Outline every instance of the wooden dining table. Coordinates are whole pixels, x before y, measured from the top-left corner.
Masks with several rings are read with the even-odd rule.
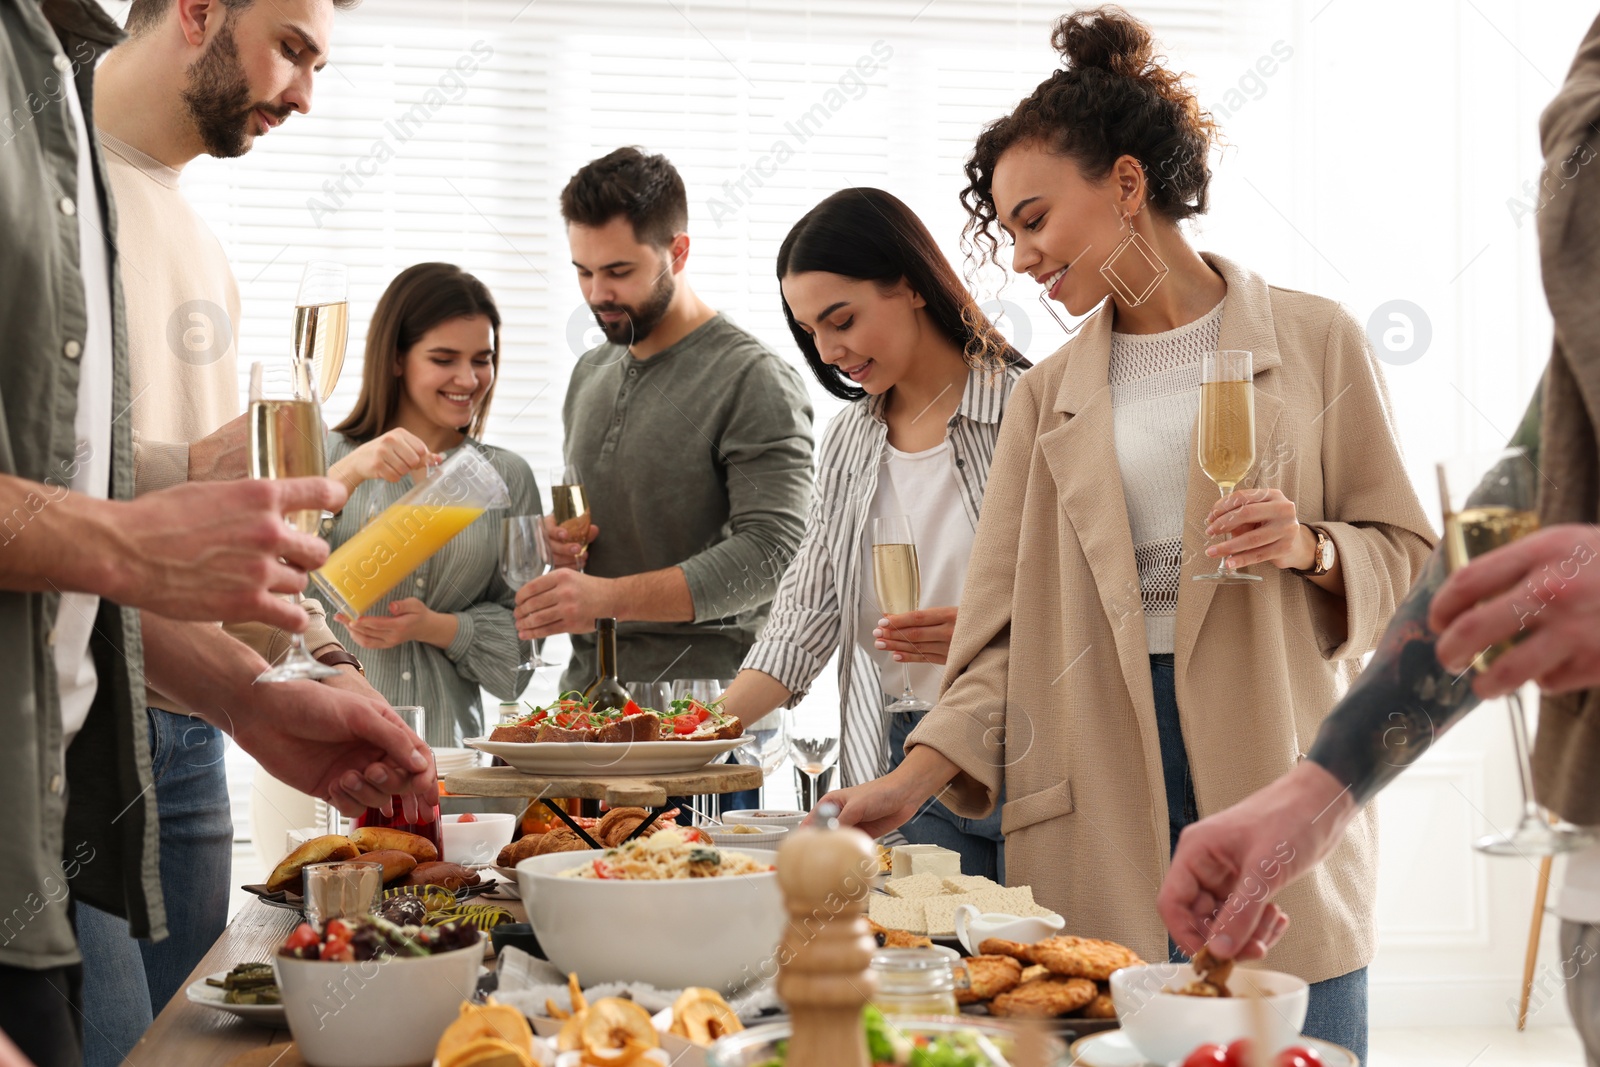
[[[272,1029],[239,1018],[227,1012],[191,1002],[181,989],[158,1015],[127,1060],[136,1067],[178,1065],[185,1067],[223,1067],[248,1053],[276,1045],[287,1046],[292,1037],[287,1029]],[[241,962],[269,961],[302,919],[299,912],[251,899],[230,921],[222,935],[184,983],[185,988],[209,974],[228,971]],[[520,901],[490,899],[511,913],[519,923],[527,920]],[[276,1058],[267,1054],[262,1061],[263,1066]]]

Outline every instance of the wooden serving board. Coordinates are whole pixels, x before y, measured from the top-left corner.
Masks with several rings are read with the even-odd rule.
[[[601,800],[610,806],[660,807],[672,796],[718,795],[759,788],[763,781],[762,768],[737,764],[713,764],[695,770],[641,775],[602,776],[586,778],[540,776],[524,773],[509,767],[480,767],[449,774],[442,781],[449,794],[489,797],[559,797]]]

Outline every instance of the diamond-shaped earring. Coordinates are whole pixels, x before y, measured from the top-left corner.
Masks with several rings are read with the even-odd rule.
[[[1103,277],[1127,306],[1136,307],[1147,301],[1171,269],[1159,258],[1152,246],[1133,228],[1133,215],[1127,215],[1124,220],[1129,228],[1129,233],[1116,247],[1099,269]],[[1131,284],[1123,275],[1133,272],[1150,274],[1150,280],[1141,287]]]

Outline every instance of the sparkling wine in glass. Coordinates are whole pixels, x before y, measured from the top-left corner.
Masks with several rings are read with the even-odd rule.
[[[879,609],[885,616],[915,611],[920,605],[920,574],[916,549],[908,516],[901,515],[874,518],[873,541],[873,574]],[[911,712],[928,710],[931,705],[917,697],[912,688],[908,663],[903,663],[903,691],[899,698],[885,708],[885,712]]]
[[[1197,448],[1199,466],[1218,487],[1222,497],[1227,497],[1246,476],[1255,464],[1255,442],[1252,355],[1250,351],[1225,350],[1205,353],[1202,363],[1201,395],[1197,423]],[[1228,568],[1225,556],[1219,559],[1216,572],[1196,575],[1194,579],[1230,584],[1262,581],[1262,577]]]
[[[305,266],[297,297],[293,335],[295,360],[308,368],[316,399],[326,402],[338,382],[345,356],[348,332],[347,268],[337,263],[314,261]]]
[[[589,502],[578,469],[570,464],[549,471],[549,514],[551,526],[563,529],[570,539],[586,546],[591,519]],[[586,553],[578,557],[577,570],[582,571]]]
[[[500,568],[507,585],[516,590],[547,572],[552,564],[541,515],[510,516],[502,520],[500,547]],[[534,671],[551,667],[556,665],[544,660],[539,652],[539,641],[530,642],[530,654],[528,660],[518,665],[517,669]]]
[[[789,754],[801,776],[800,808],[808,812],[813,809],[823,792],[820,783],[823,778],[837,763],[840,739],[832,736],[815,736],[809,733],[801,733],[794,722],[789,723]]]
[[[267,396],[263,364],[253,364],[249,420],[250,476],[257,479],[278,479],[325,476],[324,435],[318,402],[304,393],[307,382],[303,368],[296,364],[293,385],[288,396]],[[258,676],[256,682],[280,682],[337,677],[338,671],[313,659],[301,633],[292,635],[289,650],[281,661]],[[321,527],[322,512],[316,508],[288,512],[284,519],[299,532],[315,535]]]
[[[1437,470],[1444,525],[1444,549],[1452,573],[1472,560],[1534,532],[1540,527],[1536,509],[1539,474],[1526,449],[1510,448],[1486,456],[1466,457],[1438,464]],[[1523,804],[1518,825],[1509,834],[1495,833],[1476,840],[1473,847],[1491,855],[1548,856],[1587,847],[1598,839],[1592,830],[1559,821],[1534,798],[1529,733],[1521,693],[1515,692],[1506,695]],[[1472,670],[1482,670],[1511,647],[1512,640],[1485,649],[1475,658]]]

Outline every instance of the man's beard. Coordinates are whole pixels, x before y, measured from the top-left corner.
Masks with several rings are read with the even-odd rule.
[[[669,266],[662,273],[643,305],[636,307],[613,303],[590,306],[609,343],[626,346],[644,341],[663,320],[675,293],[675,280]],[[609,323],[600,317],[600,312],[623,312],[624,318]]]
[[[187,70],[188,82],[182,97],[208,154],[218,158],[232,158],[245,154],[251,146],[249,133],[254,111],[258,108],[277,118],[286,117],[290,109],[251,103],[248,83],[240,63],[231,24],[226,25],[203,54]]]

